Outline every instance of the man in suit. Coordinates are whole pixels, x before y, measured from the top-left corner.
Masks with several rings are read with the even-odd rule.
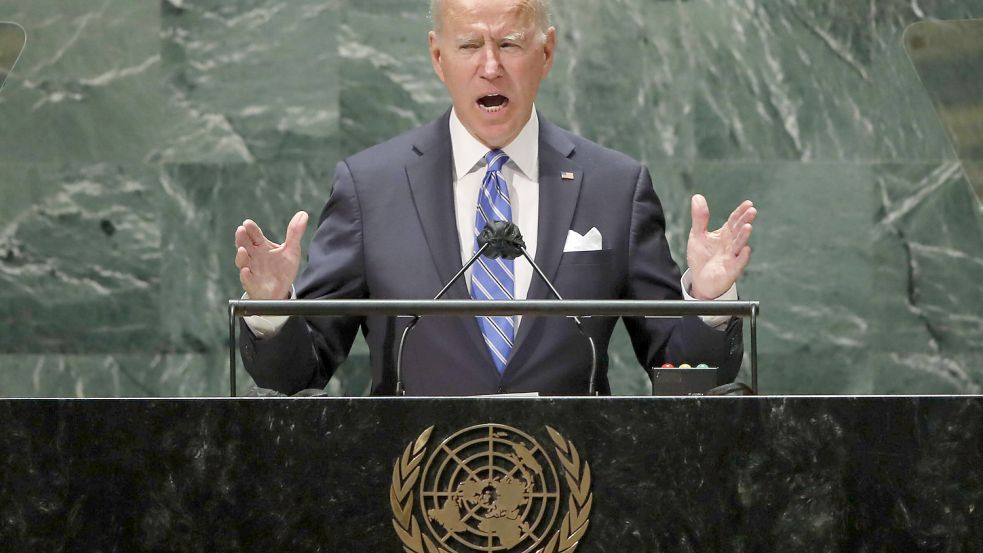
[[[664,236],[664,217],[647,170],[635,161],[554,126],[534,112],[535,97],[553,62],[556,32],[549,24],[549,0],[432,0],[434,28],[429,37],[432,65],[451,96],[452,109],[438,120],[359,153],[338,164],[334,186],[311,244],[307,265],[293,292],[307,215],[299,211],[289,223],[284,244],[270,242],[250,219],[236,230],[236,262],[247,296],[254,299],[313,298],[387,298],[430,299],[476,250],[475,235],[489,220],[504,219],[517,223],[534,258],[566,299],[678,299],[685,296],[701,299],[736,298],[735,283],[750,258],[749,239],[756,211],[749,201],[740,205],[720,230],[708,232],[709,209],[701,195],[692,199],[693,223],[687,253],[689,269],[682,281]],[[590,352],[572,322],[562,317],[426,317],[415,328],[404,353],[403,380],[408,395],[465,395],[513,392],[573,395],[587,393]],[[255,318],[245,321],[241,344],[243,361],[257,384],[287,393],[324,385],[347,354],[360,327],[369,343],[374,394],[392,393],[395,386],[395,346],[405,321],[387,317]],[[705,363],[721,367],[722,382],[735,378],[742,352],[739,320],[625,318],[640,363]],[[551,294],[523,259],[510,262],[483,258],[445,297],[492,299],[547,299]],[[598,389],[609,394],[606,375],[608,342],[616,320],[592,317],[583,321],[600,352]]]

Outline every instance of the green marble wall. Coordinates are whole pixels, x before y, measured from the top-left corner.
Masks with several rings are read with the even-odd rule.
[[[28,32],[28,46],[0,96],[0,396],[181,396],[226,394],[226,300],[240,293],[233,261],[233,229],[246,216],[279,231],[297,208],[318,212],[328,193],[334,164],[344,156],[443,113],[448,102],[426,59],[426,0],[99,0],[0,0],[0,19],[20,22]],[[677,258],[683,260],[690,193],[705,192],[718,219],[745,196],[759,205],[752,264],[740,285],[742,296],[762,301],[761,387],[771,393],[980,393],[983,375],[983,215],[928,98],[904,54],[901,35],[906,25],[919,19],[983,17],[983,0],[937,0],[822,3],[809,0],[608,0],[557,0],[558,60],[537,104],[547,117],[568,128],[647,162],[668,211],[669,237]],[[612,380],[617,393],[643,394],[647,386],[623,331],[612,342]],[[357,343],[352,359],[330,386],[333,393],[362,394],[367,388],[365,345]]]

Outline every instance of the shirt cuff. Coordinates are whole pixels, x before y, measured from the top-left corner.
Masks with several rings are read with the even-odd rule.
[[[272,315],[268,316],[256,315],[244,317],[245,323],[256,337],[261,339],[273,337],[283,328],[289,318],[289,315]],[[291,289],[290,299],[296,299],[296,292],[292,284]],[[241,299],[248,300],[249,299],[248,293],[244,293]]]
[[[709,316],[701,316],[700,317],[703,322],[714,329],[721,330],[725,328],[731,317],[725,315]],[[689,290],[692,284],[692,277],[688,268],[681,278],[682,293],[684,300],[696,300],[689,294]],[[734,301],[738,300],[736,281],[729,289],[720,296],[712,300]]]

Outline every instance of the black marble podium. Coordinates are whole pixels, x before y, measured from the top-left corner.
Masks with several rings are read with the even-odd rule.
[[[983,551],[983,397],[801,397],[472,399],[302,399],[0,400],[0,551],[260,551],[399,552],[405,549],[394,528],[391,494],[395,464],[430,425],[429,449],[437,451],[440,440],[472,425],[500,424],[523,430],[547,450],[554,448],[547,426],[573,444],[591,471],[589,525],[578,552]],[[416,506],[413,516],[425,525],[427,513]]]

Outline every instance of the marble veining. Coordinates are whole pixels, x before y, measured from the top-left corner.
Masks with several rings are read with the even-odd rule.
[[[343,157],[437,116],[449,106],[442,86],[431,70],[426,47],[428,1],[422,0],[272,0],[131,2],[118,0],[66,4],[57,0],[3,0],[1,17],[24,25],[29,43],[0,96],[0,396],[216,396],[227,393],[225,301],[241,294],[232,262],[232,231],[244,217],[253,217],[276,238],[296,209],[318,214],[330,190],[333,167]],[[983,0],[935,0],[832,3],[767,0],[566,0],[555,5],[558,46],[555,66],[536,103],[543,117],[646,162],[667,214],[667,234],[674,257],[683,263],[691,192],[707,194],[715,223],[737,202],[751,197],[761,209],[751,265],[740,285],[741,297],[761,300],[761,387],[775,393],[979,393],[983,384],[983,213],[965,174],[975,175],[983,162],[955,154],[931,100],[905,54],[902,33],[914,21],[983,17]],[[645,395],[649,386],[622,329],[612,338],[610,380],[618,394]],[[348,362],[327,389],[334,394],[363,394],[368,389],[366,344],[358,339]],[[973,77],[946,67],[934,74],[941,85],[977,84]]]

